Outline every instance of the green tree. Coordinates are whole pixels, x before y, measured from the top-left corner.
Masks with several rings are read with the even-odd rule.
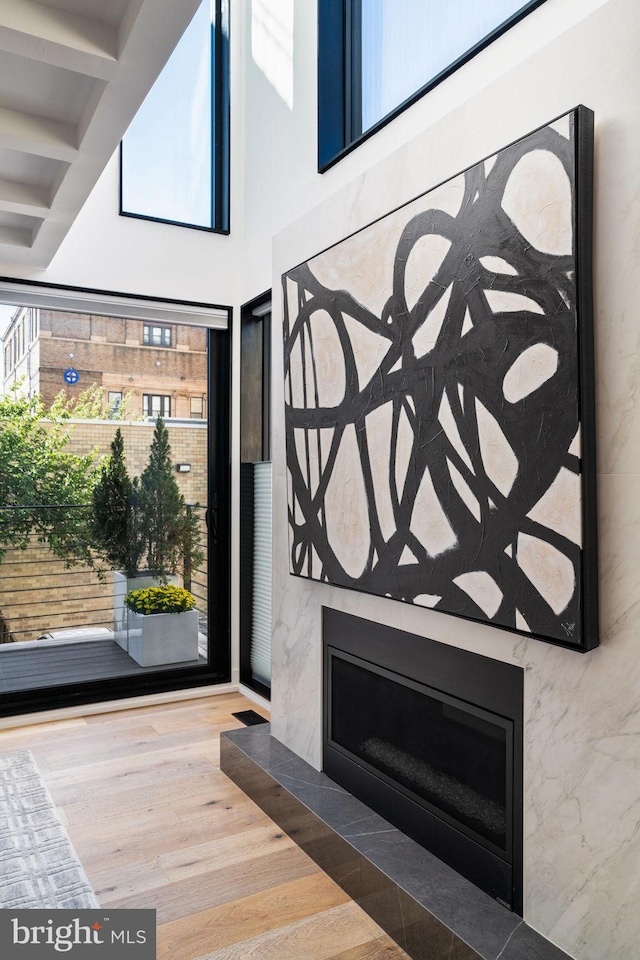
[[[129,405],[133,396],[133,391],[129,390],[124,391],[121,398],[105,405],[105,390],[101,385],[94,383],[75,397],[69,397],[64,389],[57,393],[46,415],[56,419],[108,419],[121,421],[126,420],[142,420],[141,414],[129,410]]]
[[[180,540],[182,563],[183,585],[188,590],[192,590],[192,580],[193,574],[204,560],[205,555],[201,547],[201,537],[199,517],[197,511],[199,504],[185,504],[181,524],[181,536]]]
[[[32,537],[49,546],[55,554],[69,564],[84,562],[92,565],[90,527],[90,507],[97,468],[97,450],[92,450],[84,456],[72,454],[67,450],[71,429],[60,410],[46,412],[40,396],[26,397],[21,393],[20,384],[15,384],[6,395],[0,396],[0,561],[10,547],[26,549]]]
[[[102,466],[98,481],[93,491],[93,530],[98,551],[102,558],[107,561],[112,569],[124,571],[128,577],[135,577],[144,552],[144,543],[140,527],[140,490],[137,478],[132,482],[127,471],[124,454],[124,441],[119,427],[111,444],[111,455]]]
[[[142,533],[146,544],[148,568],[153,575],[165,582],[169,574],[176,573],[180,562],[185,504],[184,498],[180,492],[173,472],[168,430],[160,416],[156,422],[148,463],[140,478],[140,508]]]

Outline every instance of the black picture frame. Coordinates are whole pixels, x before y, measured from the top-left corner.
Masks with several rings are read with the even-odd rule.
[[[598,646],[595,390],[592,285],[593,112],[580,105],[344,239],[283,275],[285,400],[291,574],[419,605],[584,652]],[[383,431],[371,423],[386,405],[389,420]],[[438,243],[449,245],[441,256],[416,252]],[[381,450],[389,455],[375,478]]]

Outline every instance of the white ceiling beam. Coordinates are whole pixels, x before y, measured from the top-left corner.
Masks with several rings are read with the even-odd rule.
[[[97,80],[91,93],[86,102],[77,126],[77,141],[81,148],[83,144],[84,137],[96,113],[100,108],[104,95],[110,85]]]
[[[0,178],[0,211],[23,214],[29,216],[44,217],[50,212],[50,192],[46,187]]]
[[[92,74],[95,82],[83,105],[80,118],[76,125],[60,122],[34,115],[11,109],[9,100],[0,101],[0,147],[61,161],[58,172],[42,189],[48,190],[48,208],[45,212],[35,203],[28,211],[27,195],[11,185],[11,178],[21,175],[15,171],[5,173],[4,193],[7,212],[19,212],[31,218],[32,228],[7,224],[0,240],[0,272],[3,263],[31,269],[42,269],[48,266],[139,107],[197,9],[200,0],[129,0],[119,23],[106,34],[97,23],[97,34],[88,19],[70,20],[49,8],[30,0],[0,0],[0,49],[33,58],[38,42],[43,44],[44,55],[37,58],[50,64],[61,48],[65,50],[65,69],[70,67],[69,50],[77,63],[84,58],[94,58],[92,70],[85,62],[76,69]],[[117,66],[113,76],[101,76],[98,65],[103,54],[114,57]],[[36,27],[28,20],[36,17]]]
[[[72,125],[0,107],[0,147],[69,162],[76,160],[79,154],[77,145],[78,137],[77,129]]]
[[[0,255],[7,251],[8,255],[7,260],[9,262],[10,258],[17,259],[21,259],[24,255],[25,248],[30,248],[32,241],[32,231],[28,228],[0,225]]]
[[[127,8],[123,16],[118,29],[118,43],[117,52],[118,60],[122,58],[123,49],[124,50],[145,2],[145,0],[129,0]]]
[[[117,72],[118,33],[114,28],[105,24],[39,4],[33,0],[0,0],[0,50],[43,62],[78,73],[106,80],[113,79]]]

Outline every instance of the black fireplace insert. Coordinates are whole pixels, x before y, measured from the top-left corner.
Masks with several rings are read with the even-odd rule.
[[[523,671],[518,667],[323,607],[324,683],[324,772],[482,889],[517,913],[522,913],[522,727]]]

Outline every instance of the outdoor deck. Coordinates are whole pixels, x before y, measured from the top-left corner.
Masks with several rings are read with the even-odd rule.
[[[34,648],[23,648],[20,643],[4,645],[0,653],[0,693],[10,693],[31,689],[70,683],[109,679],[120,677],[153,673],[183,666],[205,665],[206,661],[201,655],[197,661],[151,667],[141,667],[113,640],[106,639],[64,644],[55,644]]]

